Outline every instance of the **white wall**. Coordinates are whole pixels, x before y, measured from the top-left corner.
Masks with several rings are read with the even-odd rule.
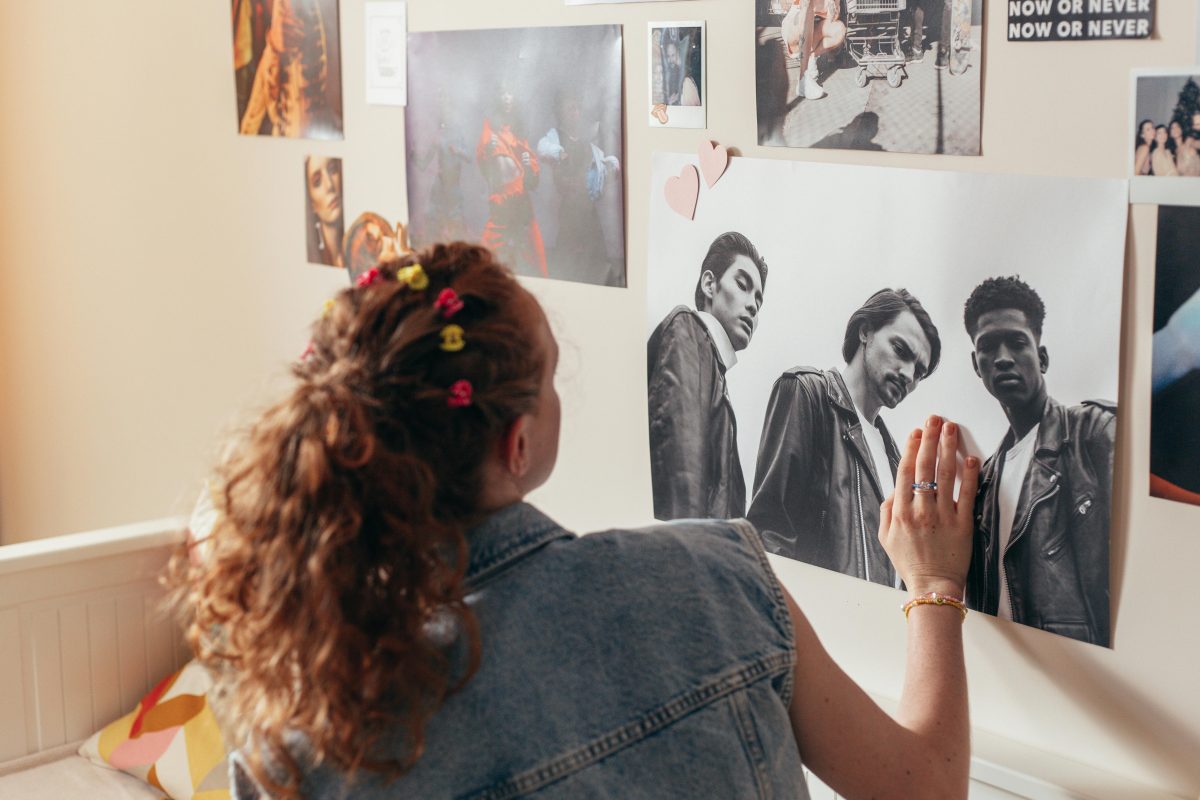
[[[344,157],[347,211],[404,215],[403,111],[363,105],[362,2],[342,0],[346,141],[325,143],[238,138],[235,130],[227,3],[120,0],[58,4],[0,0],[0,530],[13,541],[154,518],[186,509],[223,430],[280,375],[305,344],[306,326],[343,276],[303,263],[301,163],[307,152]],[[1122,356],[1122,411],[1114,533],[1115,649],[1107,651],[974,615],[965,624],[975,724],[998,733],[1190,797],[1200,793],[1199,599],[1193,574],[1200,559],[1200,510],[1150,499],[1146,489],[1155,210],[1139,207],[1132,212]],[[1195,2],[1159,0],[1156,40],[1138,42],[1006,43],[1004,2],[987,3],[982,158],[759,148],[755,145],[753,11],[750,1],[714,0],[566,8],[557,0],[411,0],[411,29],[624,22],[627,109],[646,104],[644,31],[647,20],[704,18],[709,22],[709,136],[756,157],[928,168],[1120,177],[1130,148],[1128,70],[1135,66],[1182,66],[1194,61]],[[550,310],[564,342],[561,393],[567,410],[559,471],[536,499],[564,523],[581,530],[646,521],[651,508],[643,414],[648,167],[652,150],[694,151],[697,132],[646,129],[638,113],[627,113],[629,290],[542,282],[531,285]],[[904,631],[894,592],[798,564],[780,563],[779,570],[835,656],[871,692],[899,695]]]

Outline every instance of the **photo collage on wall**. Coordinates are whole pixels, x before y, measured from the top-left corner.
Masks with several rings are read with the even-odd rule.
[[[985,460],[967,602],[974,608],[1100,646],[1110,644],[1108,547],[1119,361],[1093,357],[1119,350],[1127,188],[1121,180],[1037,178],[874,168],[737,158],[690,219],[671,210],[662,192],[652,192],[647,287],[649,436],[655,515],[661,519],[746,516],[760,530],[770,552],[897,588],[899,579],[877,538],[880,503],[892,492],[900,442],[935,408],[960,424],[969,452]],[[686,166],[686,156],[659,154],[654,159],[652,185],[659,187]],[[797,240],[794,220],[821,220]]]
[[[922,410],[907,398],[918,388],[962,422],[968,450],[987,460],[970,602],[991,613],[1088,642],[1109,644],[1107,553],[1116,411],[1116,360],[1101,370],[1085,369],[1089,353],[1118,351],[1125,220],[1117,200],[1160,203],[1151,494],[1196,503],[1200,487],[1179,416],[1192,406],[1194,315],[1194,206],[1200,206],[1200,69],[1137,70],[1132,86],[1128,183],[982,176],[736,159],[719,200],[700,205],[693,224],[667,209],[661,188],[683,157],[655,155],[650,243],[648,367],[654,508],[659,518],[750,516],[776,553],[894,587],[899,581],[868,524],[893,486],[897,433],[915,425]],[[459,239],[487,245],[520,276],[626,287],[623,31],[621,24],[407,32],[403,2],[369,8],[368,46],[367,102],[403,104],[408,221],[368,211],[345,219],[342,157],[314,152],[304,159],[306,261],[346,269],[351,281],[381,261],[439,241]],[[760,145],[971,156],[981,148],[982,0],[754,0],[756,137]],[[231,0],[238,127],[243,135],[340,140],[343,130],[339,0]],[[646,59],[644,120],[649,128],[705,128],[710,97],[707,28],[705,20],[650,21],[640,36]],[[1009,30],[1009,41],[1145,36],[1143,15],[1051,20],[1048,33],[1035,6]],[[1086,448],[1046,462],[1050,439],[1066,430]],[[1024,244],[1003,237],[1017,218],[1028,218],[1030,253],[1012,257]],[[840,414],[841,445],[799,425],[833,424]],[[1049,585],[1075,587],[1052,609],[1040,600]],[[1043,409],[1032,427],[1017,423],[1020,401]],[[1025,361],[992,358],[993,342],[1022,350]],[[733,290],[742,306],[717,314],[713,298]],[[804,220],[800,249],[779,238]],[[836,398],[835,408],[796,410],[817,398]],[[673,362],[689,337],[694,364]],[[1003,539],[1005,552],[1030,553],[1016,564],[996,555]],[[796,436],[808,436],[809,459],[799,459]],[[1003,264],[962,254],[1007,253]],[[927,235],[931,225],[950,233],[936,241]],[[784,185],[805,185],[803,197],[782,190]],[[816,475],[837,477],[820,491]],[[775,302],[792,310],[772,319]],[[865,219],[876,236],[860,235]]]

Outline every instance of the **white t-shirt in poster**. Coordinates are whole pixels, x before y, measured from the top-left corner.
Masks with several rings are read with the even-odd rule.
[[[875,471],[884,499],[892,494],[895,487],[891,464],[882,433],[873,425],[866,422],[855,404],[855,409],[866,444],[871,455]],[[895,589],[901,587],[901,579],[897,573],[894,584]]]
[[[1014,518],[1035,447],[1040,424],[1034,426],[1021,440],[1013,445],[1004,456],[999,492],[999,580],[1000,594],[997,614],[1000,618],[1012,619],[1011,599],[1009,594],[1004,563],[1004,553],[1011,539],[1014,523]]]
[[[895,487],[891,464],[882,434],[876,427],[863,419],[862,414],[858,413],[859,420],[868,449],[872,457],[875,470],[884,499],[891,495]]]

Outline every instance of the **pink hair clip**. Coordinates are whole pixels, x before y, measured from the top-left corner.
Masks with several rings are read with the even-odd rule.
[[[434,303],[435,308],[441,311],[443,318],[449,319],[463,309],[464,303],[455,291],[451,288],[445,288],[439,294]]]
[[[447,404],[452,408],[460,408],[470,406],[472,402],[473,388],[471,383],[465,379],[460,379],[449,387],[449,395],[447,398]]]
[[[373,267],[361,274],[358,278],[356,284],[359,287],[365,287],[370,286],[377,282],[383,275],[377,267]]]

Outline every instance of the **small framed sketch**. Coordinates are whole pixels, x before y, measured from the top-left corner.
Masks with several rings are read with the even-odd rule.
[[[647,73],[649,88],[649,123],[653,127],[706,128],[706,104],[707,100],[706,73],[706,37],[704,21],[649,22],[649,55]]]
[[[406,44],[406,2],[369,2],[365,3],[366,33],[366,99],[368,104],[402,106],[407,105]]]

